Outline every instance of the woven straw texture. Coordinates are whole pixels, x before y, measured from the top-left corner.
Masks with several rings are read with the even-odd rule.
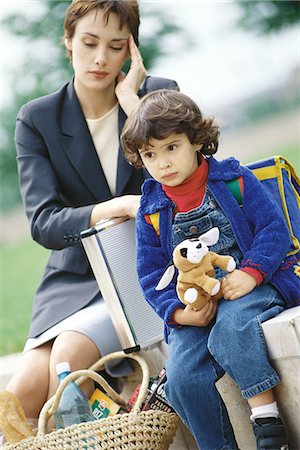
[[[178,427],[179,420],[177,414],[153,410],[139,411],[146,396],[149,379],[149,370],[147,364],[143,358],[136,354],[126,354],[122,352],[115,352],[102,358],[88,370],[76,371],[67,376],[60,385],[55,396],[44,405],[39,418],[38,432],[37,436],[28,438],[16,444],[8,444],[4,446],[3,450],[95,450],[100,449],[123,450],[167,450],[172,442]],[[124,404],[124,400],[118,395],[96,371],[102,368],[107,361],[121,358],[128,358],[137,361],[141,367],[143,376],[141,388],[136,402],[131,412],[117,415],[94,421],[74,425],[47,433],[47,423],[49,419],[57,410],[62,393],[67,384],[72,380],[76,380],[79,385],[89,377],[98,382],[114,400]]]

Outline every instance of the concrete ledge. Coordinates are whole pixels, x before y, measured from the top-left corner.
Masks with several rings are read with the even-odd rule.
[[[276,317],[267,321],[263,325],[263,329],[266,340],[271,362],[281,379],[280,385],[275,388],[275,395],[281,412],[287,427],[290,447],[290,450],[300,450],[300,429],[299,425],[300,407],[300,306],[286,310]],[[247,401],[243,399],[234,381],[226,374],[222,379],[218,381],[217,387],[228,409],[229,414],[236,436],[239,447],[243,450],[255,450],[256,446],[249,417],[250,411]]]
[[[11,354],[0,357],[0,390],[5,390],[8,383],[12,375],[17,368],[21,361],[22,353],[14,353],[16,354]]]

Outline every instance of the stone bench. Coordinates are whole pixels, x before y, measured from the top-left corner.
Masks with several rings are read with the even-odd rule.
[[[300,305],[299,306],[286,310],[274,318],[263,323],[263,329],[266,340],[271,362],[281,378],[281,384],[275,388],[276,399],[286,424],[288,432],[290,446],[290,450],[300,450]],[[216,385],[226,404],[234,429],[239,446],[241,450],[255,450],[256,446],[252,431],[252,427],[249,421],[250,409],[247,402],[242,397],[236,385],[227,374]]]
[[[282,380],[279,386],[275,388],[275,395],[287,427],[290,445],[290,450],[300,450],[300,305],[284,311],[276,317],[265,322],[263,328],[271,361]],[[256,450],[256,445],[250,421],[250,409],[247,401],[243,399],[234,381],[227,374],[217,382],[217,387],[227,407],[240,450]],[[170,450],[196,450],[197,446],[187,430],[182,426],[178,432]],[[162,343],[160,349],[156,348],[149,352],[144,352],[149,365],[154,373],[164,366],[164,362],[167,355],[167,351]]]

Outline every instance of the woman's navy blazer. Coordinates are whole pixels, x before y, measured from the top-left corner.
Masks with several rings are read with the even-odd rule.
[[[112,195],[109,188],[78,100],[71,81],[54,93],[34,100],[23,106],[18,114],[15,135],[20,188],[33,239],[43,246],[52,250],[43,276],[36,292],[29,337],[35,337],[63,319],[85,306],[98,294],[99,290],[80,241],[80,232],[90,227],[90,214],[95,204],[111,199]],[[127,162],[120,146],[118,159],[116,196],[127,194],[139,194],[141,185],[146,175],[141,169],[136,169]],[[161,88],[177,89],[177,84],[171,80],[153,77],[147,77],[141,88],[139,95]],[[119,135],[122,130],[126,116],[120,107],[119,114]]]

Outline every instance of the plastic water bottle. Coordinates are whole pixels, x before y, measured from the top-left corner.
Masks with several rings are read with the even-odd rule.
[[[56,413],[55,414],[56,428],[64,428],[71,425],[94,420],[94,418],[90,404],[88,399],[74,381],[70,381],[64,390]],[[56,365],[57,374],[61,383],[64,378],[71,373],[69,362],[63,362]]]

